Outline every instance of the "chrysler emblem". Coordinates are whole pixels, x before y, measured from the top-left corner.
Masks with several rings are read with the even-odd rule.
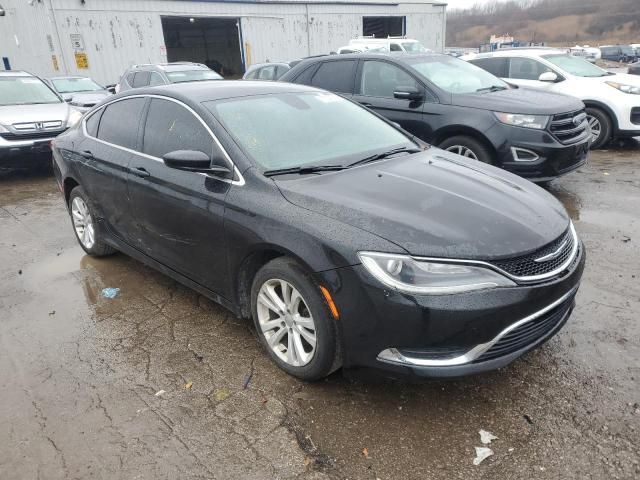
[[[558,257],[566,246],[569,240],[565,240],[558,248],[558,249],[553,252],[539,258],[533,260],[536,261],[534,262],[541,263],[546,262],[554,259]]]

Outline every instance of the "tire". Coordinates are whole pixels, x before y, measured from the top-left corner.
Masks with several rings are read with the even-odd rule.
[[[103,240],[102,234],[94,220],[95,216],[89,199],[82,187],[78,186],[70,192],[68,207],[73,228],[77,239],[80,245],[86,253],[92,256],[98,257],[110,255],[116,252],[114,248],[106,244]]]
[[[600,130],[600,134],[595,138],[592,139],[591,149],[598,149],[602,147],[610,141],[612,133],[612,122],[608,114],[599,108],[591,107],[587,107],[586,112],[590,127],[597,125]]]
[[[464,135],[458,135],[446,139],[437,146],[444,150],[477,160],[483,163],[493,164],[493,156],[491,150],[482,142],[470,136]]]
[[[271,261],[258,271],[253,282],[251,292],[251,310],[257,335],[262,345],[276,364],[283,370],[293,376],[306,381],[315,381],[325,377],[342,366],[338,333],[338,329],[318,286],[302,266],[289,257],[281,257]],[[286,287],[290,301],[288,310],[280,307],[285,305],[283,292]],[[315,346],[307,340],[315,336]],[[295,291],[301,297],[299,301]]]

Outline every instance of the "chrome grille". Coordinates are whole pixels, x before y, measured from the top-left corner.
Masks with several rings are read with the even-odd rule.
[[[583,135],[588,128],[588,123],[586,119],[586,114],[584,110],[577,111],[553,115],[549,128],[551,132],[557,140],[564,144],[572,144],[582,139]]]
[[[65,131],[63,128],[62,130],[52,131],[39,131],[20,133],[21,134],[8,132],[6,133],[0,133],[0,137],[6,140],[13,141],[24,141],[31,140],[46,139],[53,138]]]
[[[573,231],[570,227],[566,232],[553,242],[530,254],[505,260],[491,262],[493,265],[502,270],[515,277],[522,278],[530,277],[548,274],[561,267],[570,257],[574,252],[574,247],[577,240],[573,233]],[[579,249],[575,249],[576,257]]]

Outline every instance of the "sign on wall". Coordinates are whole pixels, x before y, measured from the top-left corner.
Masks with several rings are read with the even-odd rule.
[[[75,51],[84,51],[85,47],[83,38],[81,34],[70,34],[70,36],[72,47]]]
[[[82,52],[75,52],[75,57],[76,65],[78,69],[88,69],[89,67],[87,54]]]
[[[58,60],[56,55],[52,55],[52,60],[54,71],[59,71],[59,67]]]

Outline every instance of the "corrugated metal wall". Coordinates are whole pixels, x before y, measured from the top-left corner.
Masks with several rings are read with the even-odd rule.
[[[349,39],[362,33],[362,16],[407,15],[407,36],[420,40],[428,47],[439,51],[443,49],[444,36],[445,6],[428,2],[390,3],[386,0],[376,0],[362,4],[327,2],[306,3],[302,0],[283,3],[249,3],[164,0],[89,0],[83,7],[78,0],[49,0],[35,1],[31,4],[25,0],[1,0],[8,15],[0,18],[0,57],[8,56],[14,69],[26,69],[38,74],[48,76],[56,74],[86,74],[103,83],[114,83],[128,66],[139,63],[167,61],[160,17],[165,15],[210,16],[240,18],[243,47],[247,63],[290,60],[304,56],[326,53],[347,44]],[[83,70],[77,66],[76,52],[80,54],[80,64],[84,53],[89,67]],[[75,41],[81,37],[83,49],[77,50],[78,45],[72,45],[72,34]],[[52,55],[56,56],[59,72],[55,71]]]

